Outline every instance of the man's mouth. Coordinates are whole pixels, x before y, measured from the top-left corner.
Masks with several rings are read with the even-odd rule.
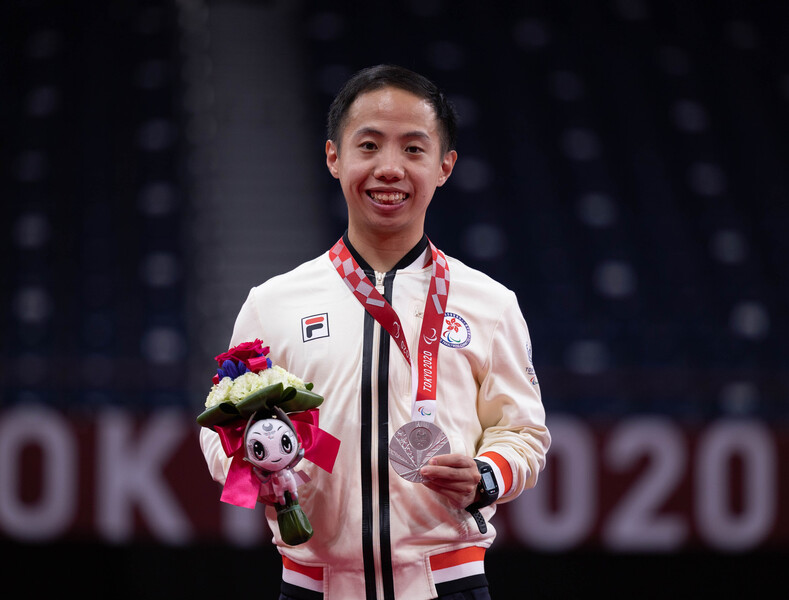
[[[367,194],[371,199],[377,203],[382,204],[393,205],[401,203],[408,198],[408,194],[404,192],[384,192],[368,191]]]

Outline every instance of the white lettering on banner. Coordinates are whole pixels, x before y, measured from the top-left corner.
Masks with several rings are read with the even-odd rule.
[[[222,533],[227,541],[238,547],[254,547],[272,539],[265,518],[265,511],[262,506],[257,510],[252,510],[219,501],[222,523]]]
[[[40,541],[52,539],[62,534],[71,524],[76,512],[78,472],[77,452],[70,427],[59,413],[49,409],[37,407],[11,410],[5,413],[0,423],[0,528],[18,539],[28,541]],[[40,496],[32,503],[23,503],[20,492],[22,453],[24,449],[36,447],[41,453],[41,468]]]
[[[687,524],[680,515],[660,513],[671,492],[681,483],[687,462],[687,450],[679,431],[668,419],[654,417],[633,420],[619,425],[610,435],[604,450],[606,465],[619,472],[634,468],[644,458],[650,459],[643,473],[618,503],[607,519],[602,534],[605,544],[614,550],[627,551],[653,551],[672,550],[684,542],[688,535]]]
[[[551,448],[549,452],[553,465],[540,474],[538,485],[522,495],[511,505],[518,512],[512,523],[515,533],[527,545],[538,549],[550,551],[571,548],[583,542],[590,534],[595,522],[597,493],[596,484],[599,478],[594,449],[594,440],[588,428],[579,421],[571,418],[559,417],[550,421],[549,426],[552,436]],[[556,489],[558,505],[555,509],[551,505],[551,489]]]
[[[425,349],[422,359],[422,368],[423,372],[422,381],[422,390],[426,392],[432,392],[433,388],[433,353]]]
[[[787,521],[780,509],[789,489],[784,451],[789,445],[785,432],[776,433],[767,423],[738,419],[714,421],[693,429],[661,417],[627,418],[608,428],[563,415],[550,415],[548,425],[554,437],[547,464],[536,487],[501,507],[495,522],[502,533],[510,533],[510,542],[548,552],[557,552],[588,546],[605,550],[671,552],[701,545],[725,552],[746,552],[771,543],[786,544]],[[111,542],[129,542],[147,534],[164,543],[183,544],[204,535],[219,536],[237,547],[270,543],[271,535],[262,506],[252,511],[220,503],[217,484],[207,474],[192,415],[170,410],[153,411],[141,419],[139,414],[116,410],[96,414],[75,423],[58,411],[44,407],[20,407],[0,410],[0,536],[31,542],[64,539],[71,535]],[[433,410],[429,404],[420,404],[426,419]]]
[[[538,485],[507,506],[513,531],[524,545],[544,550],[557,551],[569,550],[591,539],[599,523],[603,546],[612,550],[679,551],[688,542],[694,526],[702,543],[727,551],[751,550],[767,540],[778,518],[778,462],[776,444],[769,429],[760,423],[741,420],[714,422],[701,431],[693,455],[680,425],[663,418],[627,419],[603,437],[599,452],[592,428],[571,417],[553,416],[549,423],[553,437],[548,466],[540,476]],[[596,482],[613,480],[602,472],[622,473],[628,469],[635,472],[635,479],[622,495],[616,496],[612,506],[604,506]],[[684,491],[681,486],[691,473],[694,477],[690,490],[690,508],[683,510],[667,508],[668,500]],[[732,465],[737,460],[741,466],[743,484],[735,486]],[[736,508],[735,496],[738,492],[742,497],[741,505]],[[634,469],[645,460],[646,468]]]
[[[705,431],[699,443],[699,456],[695,479],[695,488],[700,501],[696,503],[696,520],[707,541],[716,548],[728,551],[747,550],[760,542],[769,532],[777,517],[777,492],[776,488],[777,460],[774,446],[770,442],[769,434],[762,425],[752,422],[730,421],[715,424]],[[742,484],[742,507],[738,510],[733,509],[731,499],[728,494],[709,494],[705,490],[725,490],[730,488],[730,464],[733,459],[741,460],[744,480]]]
[[[99,416],[97,432],[98,444],[97,501],[97,520],[100,533],[113,542],[131,541],[134,531],[133,507],[137,506],[150,523],[152,532],[164,541],[175,544],[187,543],[192,537],[191,526],[164,478],[162,470],[188,430],[181,412],[159,411],[146,420],[138,438],[134,440],[132,434],[134,419],[119,411],[107,411]]]

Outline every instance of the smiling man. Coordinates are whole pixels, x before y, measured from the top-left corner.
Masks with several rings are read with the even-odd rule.
[[[449,179],[456,164],[456,114],[442,93],[426,78],[397,66],[381,65],[360,71],[346,83],[330,107],[325,150],[329,173],[339,180],[348,208],[348,230],[327,253],[252,290],[237,319],[231,345],[258,338],[270,346],[271,361],[311,382],[325,399],[320,409],[320,427],[342,440],[333,474],[304,466],[312,480],[300,489],[300,501],[316,532],[308,542],[291,548],[281,541],[273,509],[266,510],[283,563],[281,599],[489,599],[483,556],[496,535],[490,520],[498,503],[510,501],[535,484],[551,441],[531,356],[531,338],[514,294],[485,275],[444,254],[425,236],[425,215],[437,189]],[[216,434],[204,428],[200,439],[213,478],[224,483],[228,464]],[[304,336],[304,323],[320,319],[321,329]]]
[[[409,250],[417,244],[424,234],[425,215],[436,188],[442,186],[451,175],[457,156],[456,152],[447,148],[440,131],[440,124],[430,101],[400,88],[384,87],[358,96],[347,110],[338,132],[326,142],[327,165],[333,176],[339,179],[348,207],[348,238],[359,253],[378,271],[386,272]]]

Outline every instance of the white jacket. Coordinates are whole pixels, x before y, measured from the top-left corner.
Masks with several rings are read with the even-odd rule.
[[[314,391],[326,398],[320,409],[320,427],[342,441],[332,475],[303,460],[300,466],[312,479],[299,489],[299,500],[316,533],[308,542],[291,548],[280,541],[274,510],[269,506],[267,516],[283,559],[283,590],[292,585],[319,593],[326,599],[385,598],[430,599],[441,593],[485,584],[482,557],[496,535],[490,523],[486,534],[481,534],[471,515],[420,484],[404,480],[388,465],[388,445],[395,430],[411,420],[412,389],[410,368],[397,348],[390,347],[388,334],[369,316],[336,272],[327,253],[253,289],[238,315],[230,346],[260,338],[269,347],[273,363],[314,384]],[[499,484],[499,502],[508,501],[535,484],[550,443],[538,384],[531,361],[531,341],[514,294],[485,275],[450,257],[450,284],[444,334],[439,354],[436,425],[448,436],[452,451],[491,462]],[[408,344],[414,354],[431,273],[425,238],[393,271],[377,275],[378,290],[392,303],[408,335]],[[212,477],[223,484],[229,464],[215,433],[204,428],[200,440]],[[495,504],[480,510],[488,522],[495,512]],[[372,272],[345,239],[361,266]]]

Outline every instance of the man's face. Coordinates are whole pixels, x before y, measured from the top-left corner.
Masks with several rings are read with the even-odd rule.
[[[332,175],[339,179],[348,207],[350,236],[385,239],[395,236],[402,237],[404,243],[415,244],[422,236],[426,210],[437,187],[443,185],[450,175],[456,159],[456,152],[442,152],[438,121],[430,102],[398,88],[387,87],[360,95],[349,108],[339,147],[331,140],[326,143],[327,164]]]

